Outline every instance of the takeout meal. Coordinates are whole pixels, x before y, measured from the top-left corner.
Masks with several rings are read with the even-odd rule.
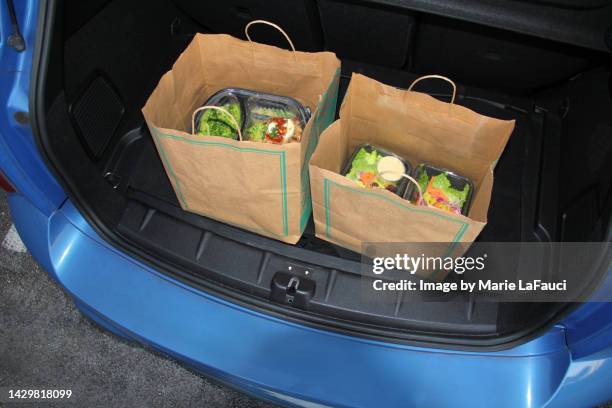
[[[310,110],[292,98],[236,88],[227,88],[216,93],[206,102],[204,106],[218,106],[227,110],[241,127],[243,140],[277,144],[281,144],[300,141],[303,130],[310,116]],[[205,111],[196,117],[197,128],[197,134],[226,137],[238,139],[238,132],[235,125],[227,113],[213,109]]]
[[[249,100],[247,104],[249,107],[249,123],[246,128],[245,135],[248,140],[279,144],[295,141],[300,142],[303,128],[303,125],[296,110],[289,107],[274,107],[266,106],[260,101]]]
[[[355,181],[359,186],[366,188],[383,188],[388,190],[401,196],[406,187],[406,180],[401,178],[394,181],[388,179],[390,177],[383,177],[379,172],[379,164],[382,159],[389,156],[394,157],[398,159],[403,168],[395,171],[399,173],[409,173],[412,169],[408,162],[388,152],[370,145],[360,145],[355,151],[348,163],[344,172],[344,175],[351,180]]]
[[[424,164],[419,165],[412,175],[411,166],[407,161],[392,153],[371,145],[365,144],[357,147],[347,164],[342,174],[363,188],[383,188],[395,193],[417,205],[423,205],[440,209],[459,215],[466,215],[472,195],[473,185],[469,180],[450,171],[440,169]]]
[[[473,187],[472,183],[467,179],[449,171],[422,164],[416,168],[415,177],[423,193],[423,199],[427,205],[447,211],[456,214],[466,214],[470,203]],[[419,204],[420,200],[418,191],[411,189],[412,201]]]

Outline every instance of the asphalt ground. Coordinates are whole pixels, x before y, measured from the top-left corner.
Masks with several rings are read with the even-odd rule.
[[[73,391],[72,404],[58,402],[34,405],[44,406],[119,407],[162,406],[185,407],[271,407],[267,404],[202,377],[171,360],[148,351],[141,346],[129,343],[101,329],[78,312],[71,300],[37,263],[25,249],[14,229],[4,192],[0,192],[0,387],[22,388],[69,389]],[[33,406],[19,404],[15,406]]]

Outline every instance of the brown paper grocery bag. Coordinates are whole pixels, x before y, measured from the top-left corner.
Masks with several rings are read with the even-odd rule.
[[[441,253],[430,255],[449,256],[466,249],[469,243],[473,242],[486,224],[493,182],[493,169],[514,128],[514,121],[499,120],[481,115],[461,106],[442,102],[426,94],[398,89],[354,73],[340,111],[340,118],[324,131],[310,163],[311,186],[316,233],[318,237],[355,251],[372,255],[377,243],[447,243]],[[385,149],[408,160],[414,166],[424,163],[451,170],[468,178],[475,184],[471,208],[467,216],[457,215],[435,208],[415,205],[384,189],[365,189],[339,174],[355,148],[364,142]]]
[[[237,39],[227,35],[207,35],[197,34],[170,71],[163,76],[142,110],[167,173],[183,209],[290,243],[298,242],[311,213],[311,203],[307,165],[321,133],[333,120],[337,98],[340,62],[333,53],[326,52],[312,53],[289,51],[275,47]],[[292,97],[312,110],[312,116],[305,128],[300,142],[278,145],[191,134],[192,113],[217,91],[228,87],[239,88]]]

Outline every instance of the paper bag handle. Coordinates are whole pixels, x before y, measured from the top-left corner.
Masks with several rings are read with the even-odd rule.
[[[415,185],[419,193],[419,201],[416,205],[425,205],[429,207],[431,207],[431,206],[428,202],[424,200],[422,190],[418,182],[411,176],[407,174],[403,173],[401,176],[404,178],[408,179],[409,181]],[[379,172],[378,174],[390,173],[394,172],[390,171],[388,172]]]
[[[246,37],[251,44],[251,47],[253,42],[249,34],[249,29],[252,25],[257,24],[264,24],[272,27],[278,30],[286,39],[289,44],[291,49],[293,52],[294,58],[297,62],[296,50],[292,41],[288,35],[281,27],[274,23],[264,20],[253,20],[246,25],[244,30]]]
[[[408,89],[409,92],[413,91],[414,86],[421,81],[427,79],[439,79],[443,80],[447,82],[451,85],[453,90],[451,99],[450,104],[454,104],[456,96],[457,89],[455,83],[450,79],[446,77],[439,75],[425,75],[414,80]]]
[[[242,141],[242,136],[239,123],[230,112],[223,108],[218,106],[204,106],[195,110],[192,115],[192,135],[195,135],[195,119],[198,112],[203,111],[208,109],[212,109],[220,111],[226,114],[231,120],[236,127],[238,132],[239,140]]]

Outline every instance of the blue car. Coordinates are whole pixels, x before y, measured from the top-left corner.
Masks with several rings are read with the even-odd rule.
[[[612,4],[609,0],[455,1],[230,0],[226,1],[171,0],[9,0],[0,2],[0,185],[6,190],[16,229],[34,257],[88,318],[119,337],[148,346],[245,393],[286,406],[407,407],[593,407],[612,400],[612,282],[609,259],[612,204],[612,81],[610,69]],[[418,299],[406,294],[384,302],[360,302],[361,256],[316,238],[311,222],[297,245],[286,244],[181,210],[140,111],[158,81],[197,32],[226,33],[242,38],[245,23],[258,17],[281,23],[301,51],[333,50],[342,61],[341,96],[353,71],[405,89],[419,74],[437,72],[459,81],[457,103],[491,117],[516,120],[515,130],[497,166],[487,225],[478,242],[588,243],[603,250],[603,258],[581,272],[591,283],[581,302],[507,302],[457,293]],[[304,302],[289,303],[288,296],[272,296],[280,275],[309,282],[314,289]],[[281,36],[263,27],[251,33],[259,41],[286,47]],[[442,84],[423,84],[422,90],[447,101],[450,93]],[[553,277],[555,273],[532,265],[534,276]]]

